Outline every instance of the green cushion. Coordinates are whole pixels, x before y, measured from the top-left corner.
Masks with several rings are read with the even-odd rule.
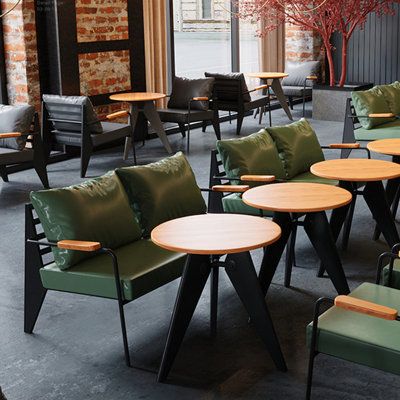
[[[381,85],[377,87],[382,91],[382,92],[388,104],[390,111],[396,115],[400,115],[400,82],[395,82],[389,85]]]
[[[274,142],[268,133],[263,129],[258,132],[243,138],[236,139],[222,140],[217,141],[216,146],[224,166],[224,170],[228,177],[233,178],[248,174],[274,175],[279,179],[285,179],[285,172],[276,147]],[[252,186],[261,185],[254,182]]]
[[[358,128],[354,132],[356,140],[364,141],[368,141],[382,139],[396,138],[400,138],[400,120],[396,120],[394,121],[385,123],[384,125],[380,125],[371,129]]]
[[[140,217],[144,235],[149,236],[153,228],[162,223],[169,220],[190,215],[202,214],[206,212],[206,205],[203,198],[190,165],[185,156],[180,152],[175,155],[154,163],[143,166],[139,166],[117,169],[116,171],[122,182],[128,194],[129,200],[133,209],[137,212]]]
[[[229,213],[241,214],[250,215],[260,216],[260,210],[256,208],[250,206],[244,203],[242,199],[242,195],[239,193],[233,193],[224,197],[223,197],[222,201],[224,212]],[[273,216],[273,212],[263,211],[263,216]]]
[[[274,140],[279,152],[283,158],[287,179],[291,179],[304,172],[308,172],[311,166],[316,163],[324,160],[324,156],[317,137],[309,122],[303,118],[297,121],[288,125],[266,128]]]
[[[400,374],[400,322],[383,320],[363,314],[348,311],[335,307],[333,307],[319,317],[317,347],[319,352],[396,374]],[[352,292],[350,296],[373,302],[400,310],[400,292],[394,289],[365,282]],[[312,323],[307,328],[307,344],[310,345],[312,328]]]
[[[114,250],[117,256],[124,297],[125,300],[133,300],[181,276],[186,256],[182,254],[168,251],[161,248],[154,244],[149,240],[142,239]],[[55,263],[51,264],[41,269],[40,274],[43,286],[48,289],[63,291],[116,299],[117,297],[112,262],[110,256],[102,254],[79,263],[66,271],[61,270]]]
[[[301,182],[316,183],[327,184],[336,186],[339,182],[337,180],[333,180],[319,177],[315,175],[310,172],[305,172],[296,176],[289,181],[292,182]]]
[[[48,240],[56,242],[63,239],[101,242],[102,246],[113,249],[139,239],[141,235],[141,229],[136,217],[130,207],[128,198],[122,184],[114,172],[89,180],[81,184],[70,187],[33,192],[29,196],[41,222],[45,233]],[[94,255],[93,253],[73,251],[53,248],[54,258],[58,267],[63,270],[69,268],[77,263]]]
[[[400,260],[396,260],[395,259],[392,273],[392,277],[391,284],[390,286],[396,289],[400,289]],[[382,283],[385,285],[389,285],[389,265],[385,266],[382,272]]]
[[[372,113],[390,113],[391,111],[383,93],[378,86],[373,88],[365,91],[358,91],[352,92],[352,99],[356,114],[359,118],[360,123],[364,129],[369,129],[381,125],[387,122],[393,121],[393,118],[368,118],[368,115]]]

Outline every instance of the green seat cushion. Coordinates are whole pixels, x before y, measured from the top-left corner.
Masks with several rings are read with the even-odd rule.
[[[356,91],[352,92],[352,99],[356,114],[359,118],[360,123],[364,129],[371,129],[375,127],[383,124],[387,122],[393,121],[393,118],[368,118],[368,115],[372,113],[389,113],[391,112],[390,108],[382,91],[379,87],[376,86],[366,91]]]
[[[377,126],[372,129],[366,129],[362,127],[355,130],[354,132],[356,140],[365,141],[377,140],[381,139],[400,138],[400,120],[396,120],[394,121],[385,123],[385,124]]]
[[[250,206],[244,203],[242,199],[242,195],[239,193],[233,193],[224,197],[223,197],[222,201],[224,212],[229,213],[241,214],[250,215],[260,216],[260,210],[256,208]],[[273,216],[273,212],[263,211],[263,216]]]
[[[226,175],[231,178],[236,178],[246,174],[263,175],[274,175],[279,179],[285,179],[285,173],[283,165],[274,142],[266,130],[263,129],[258,132],[243,138],[236,139],[222,140],[217,141],[216,146],[222,161]],[[249,183],[253,186],[259,185],[260,183],[253,182]],[[239,184],[239,181],[234,182]]]
[[[284,163],[287,179],[291,179],[300,174],[308,171],[313,164],[324,160],[324,156],[317,137],[313,129],[307,120],[303,118],[298,121],[287,125],[274,127],[266,128],[275,142]]]
[[[125,300],[133,300],[181,276],[186,256],[182,254],[168,251],[161,248],[149,241],[143,239],[118,248],[115,252],[118,262],[121,281]],[[48,289],[96,296],[117,299],[116,288],[111,257],[106,254],[100,254],[92,258],[85,260],[66,270],[61,270],[54,262],[40,270],[40,274],[43,286]]]
[[[316,183],[327,184],[336,186],[339,182],[337,180],[333,180],[320,177],[319,177],[315,175],[310,172],[305,172],[296,176],[289,181],[292,182],[301,182]]]
[[[393,266],[392,277],[390,286],[396,289],[400,289],[400,260],[395,260]],[[389,285],[389,265],[385,266],[382,272],[382,283],[385,285]]]
[[[137,166],[117,169],[116,171],[122,182],[127,192],[131,206],[135,212],[139,215],[144,235],[149,236],[153,228],[166,221],[181,217],[198,214],[202,214],[206,212],[206,205],[196,181],[194,174],[189,163],[184,155],[180,152],[172,156],[157,162],[142,166]]]
[[[139,239],[141,235],[141,229],[137,219],[130,207],[127,195],[122,184],[113,171],[103,176],[89,180],[81,184],[64,188],[39,191],[30,193],[31,201],[43,227],[47,240],[54,242],[67,239],[72,240],[93,241],[100,242],[102,246],[114,249]],[[64,270],[87,258],[93,257],[95,253],[66,250],[53,247],[53,251],[55,262],[60,269]]]
[[[377,87],[382,91],[382,92],[389,106],[390,111],[396,115],[400,115],[400,82],[397,81],[393,83],[388,85],[381,85]]]
[[[327,354],[350,361],[400,375],[400,321],[389,321],[342,309],[333,307],[319,317],[317,344],[317,350],[322,353]],[[369,283],[363,283],[349,295],[351,296],[400,310],[400,292],[394,289]],[[307,344],[310,345],[311,340],[312,324],[307,326]]]

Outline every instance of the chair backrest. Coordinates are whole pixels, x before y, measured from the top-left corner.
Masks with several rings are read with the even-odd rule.
[[[282,80],[282,86],[304,86],[306,83],[306,86],[313,86],[316,81],[309,81],[305,82],[307,76],[313,76],[311,75],[319,76],[321,68],[321,61],[305,61],[307,62],[296,63],[292,63],[288,62],[284,71],[290,75]]]
[[[354,131],[361,127],[358,118],[356,117],[356,113],[351,97],[346,100],[346,106],[344,126],[342,140],[343,143],[356,143],[355,135]],[[348,158],[351,152],[351,149],[343,149],[341,152],[341,158]]]
[[[212,77],[216,80],[214,82],[213,97],[217,102],[228,103],[230,102],[235,103],[242,102],[240,103],[251,101],[250,94],[247,93],[248,91],[247,85],[243,73],[232,73],[228,74],[210,73],[206,72],[204,76]]]
[[[212,150],[211,153],[210,171],[209,182],[209,187],[211,188],[215,185],[219,185],[223,184],[222,180],[221,178],[226,176],[221,158],[217,150]],[[214,192],[210,191],[208,198],[208,213],[222,213],[224,212],[222,203],[222,199],[225,195],[221,192]]]

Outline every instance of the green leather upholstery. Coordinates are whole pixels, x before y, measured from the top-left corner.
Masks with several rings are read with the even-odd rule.
[[[394,121],[385,123],[385,124],[377,126],[372,129],[359,128],[354,131],[355,139],[362,141],[368,141],[382,139],[396,138],[400,138],[400,120],[396,120]]]
[[[384,320],[369,316],[333,307],[319,317],[317,341],[317,350],[322,353],[396,374],[400,374],[400,322]],[[373,302],[400,310],[400,292],[394,289],[369,283],[364,283],[352,292],[350,296]],[[310,345],[312,328],[312,323],[307,328],[307,344]]]
[[[285,172],[277,150],[275,144],[269,134],[263,129],[258,132],[243,138],[236,139],[222,140],[217,141],[216,146],[222,161],[226,175],[231,178],[239,177],[246,174],[264,174],[274,175],[279,179],[285,179]],[[263,184],[254,181],[253,186]]]
[[[30,198],[42,224],[47,240],[56,242],[65,239],[73,240],[94,241],[100,242],[103,247],[116,248],[139,239],[141,235],[141,229],[135,215],[131,210],[128,199],[122,184],[113,171],[101,177],[89,180],[81,184],[65,188],[46,190],[31,193]],[[88,252],[82,252],[53,248],[54,258],[59,269],[65,270],[87,258],[91,257],[95,254]]]
[[[283,158],[287,179],[291,179],[304,172],[308,172],[311,166],[316,163],[324,160],[324,156],[317,137],[309,122],[303,118],[288,125],[266,128],[275,142],[279,152]]]
[[[260,210],[256,208],[250,206],[244,203],[242,199],[242,195],[239,193],[233,193],[226,196],[222,199],[223,208],[226,213],[244,214],[249,215],[260,216]],[[263,216],[273,216],[273,212],[263,211]]]
[[[133,300],[181,276],[186,256],[181,254],[165,250],[154,244],[149,240],[142,239],[118,248],[114,251],[118,260],[120,275],[125,300]],[[108,298],[117,299],[117,295],[112,262],[110,256],[106,254],[101,254],[83,261],[68,269],[63,271],[54,263],[41,269],[40,274],[43,286],[48,289],[91,295]]]
[[[310,172],[305,172],[300,174],[289,180],[291,182],[297,182],[316,183],[327,184],[336,186],[339,182],[335,180],[328,179],[319,177],[315,175]]]
[[[144,236],[149,236],[153,228],[162,223],[169,220],[185,216],[206,213],[206,205],[196,182],[194,174],[189,163],[184,155],[180,152],[172,156],[157,162],[142,166],[137,166],[118,169],[116,171],[122,182],[128,195],[131,207],[139,214]]]
[[[381,85],[377,87],[382,91],[382,92],[389,107],[390,111],[396,115],[400,115],[400,82],[394,82],[394,83],[387,85]]]
[[[352,92],[352,99],[355,110],[357,116],[360,116],[359,121],[363,128],[367,130],[394,120],[394,118],[361,118],[367,116],[372,113],[390,113],[391,111],[384,95],[385,94],[377,86],[365,91],[356,91]]]
[[[400,260],[396,259],[394,263],[392,274],[392,280],[391,278],[390,286],[396,289],[400,289]],[[382,272],[382,284],[387,285],[389,285],[389,265],[388,265],[386,266],[385,266]]]

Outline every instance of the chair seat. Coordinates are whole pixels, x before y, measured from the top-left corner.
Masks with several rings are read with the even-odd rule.
[[[305,172],[296,176],[289,181],[292,182],[300,182],[317,183],[333,185],[337,186],[339,182],[337,180],[333,180],[319,177],[315,175],[310,172]]]
[[[186,109],[182,109],[164,108],[162,109],[156,109],[162,122],[189,123],[189,111]],[[214,110],[190,110],[190,121],[193,122],[199,121],[212,120],[214,116]]]
[[[233,193],[222,198],[222,203],[224,212],[229,213],[241,214],[250,215],[260,216],[260,210],[256,208],[252,207],[248,205],[243,202],[242,197],[240,193]],[[273,212],[263,211],[263,216],[273,216]]]
[[[392,277],[390,284],[390,286],[396,289],[400,289],[400,260],[396,259],[394,262],[393,268]],[[389,285],[389,265],[388,265],[386,266],[385,266],[382,272],[382,281],[384,285]]]
[[[26,149],[20,151],[19,150],[15,150],[8,148],[0,148],[0,165],[8,165],[21,163],[26,162],[33,161],[34,153],[35,152],[31,149],[24,148]]]
[[[319,317],[317,344],[317,350],[322,353],[396,374],[400,374],[400,321],[389,321],[341,309],[336,307],[332,307]],[[363,283],[349,295],[351,296],[400,310],[400,292],[394,289],[369,283]],[[307,343],[310,347],[312,329],[312,323],[307,326]]]
[[[301,97],[303,96],[303,92],[306,96],[308,96],[312,95],[312,88],[308,87],[307,86],[304,90],[304,86],[283,86],[282,88],[285,96]]]
[[[157,246],[149,240],[140,240],[114,250],[117,256],[124,297],[128,301],[133,300],[172,281],[181,276],[186,255],[165,250]],[[117,296],[111,257],[106,254],[102,254],[86,260],[66,270],[60,270],[55,263],[50,264],[39,270],[43,286],[49,289],[116,299]]]
[[[389,122],[382,125],[377,126],[372,129],[359,128],[354,130],[355,140],[366,141],[377,140],[381,139],[400,138],[400,120],[394,120],[396,121]]]

